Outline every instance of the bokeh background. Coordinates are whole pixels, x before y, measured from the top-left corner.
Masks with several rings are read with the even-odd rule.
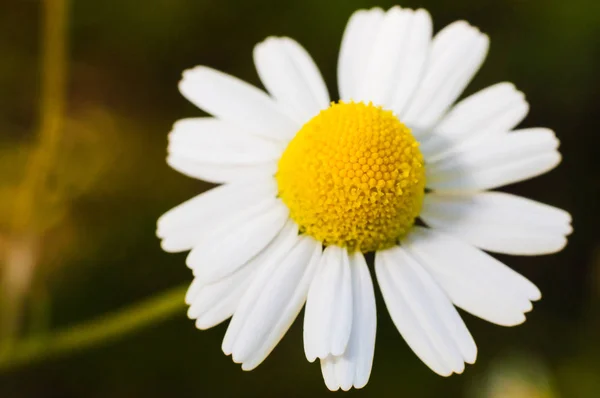
[[[163,254],[154,233],[156,218],[175,205],[211,186],[178,174],[165,164],[167,136],[175,119],[202,115],[176,91],[182,70],[202,63],[260,85],[251,58],[253,45],[270,35],[288,35],[304,45],[318,63],[334,99],[337,52],[346,20],[355,9],[378,5],[387,8],[398,3],[387,0],[260,0],[72,0],[68,6],[64,82],[56,74],[42,56],[52,34],[44,26],[44,4],[51,5],[58,0],[2,0],[0,6],[0,258],[2,308],[1,327],[5,348],[27,339],[44,348],[53,332],[124,308],[190,282],[191,274],[184,264],[185,254]],[[378,330],[374,368],[367,388],[347,395],[371,397],[600,397],[600,310],[599,157],[598,106],[600,98],[600,5],[596,0],[454,0],[405,0],[400,5],[413,8],[426,7],[432,14],[436,31],[456,19],[466,19],[491,36],[490,55],[466,94],[500,81],[511,81],[526,93],[532,109],[523,126],[549,126],[558,133],[564,158],[561,166],[547,175],[503,189],[569,210],[573,214],[575,230],[566,249],[557,255],[528,258],[497,256],[540,286],[544,296],[523,325],[513,328],[499,327],[462,313],[479,347],[478,361],[459,376],[439,378],[416,358],[395,329],[377,292]],[[144,328],[82,350],[13,364],[0,361],[0,397],[291,397],[331,395],[322,382],[319,365],[306,362],[302,349],[301,326],[297,321],[269,358],[256,371],[244,372],[219,349],[227,323],[201,333],[186,317],[183,305],[175,303],[161,322],[151,322]]]

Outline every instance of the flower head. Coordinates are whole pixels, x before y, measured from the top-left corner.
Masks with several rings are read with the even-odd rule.
[[[542,296],[535,285],[483,251],[525,255],[548,254],[562,249],[571,230],[569,214],[553,207],[505,193],[487,191],[545,173],[559,163],[558,142],[552,131],[542,128],[514,129],[529,111],[523,95],[511,83],[498,83],[454,104],[482,63],[488,50],[488,37],[463,21],[452,23],[432,38],[432,21],[427,11],[393,8],[386,12],[378,8],[358,11],[351,17],[343,37],[338,66],[339,101],[332,103],[321,75],[306,50],[289,38],[269,38],[255,47],[254,62],[268,94],[231,76],[203,66],[186,71],[179,86],[183,95],[213,117],[178,120],[169,138],[168,164],[184,174],[222,185],[175,207],[160,218],[157,232],[166,251],[191,251],[186,262],[195,275],[186,298],[190,316],[202,330],[232,317],[221,348],[247,371],[257,367],[276,346],[306,303],[304,322],[304,349],[309,362],[319,358],[325,383],[332,390],[364,387],[370,376],[375,347],[376,315],[372,278],[363,253],[375,251],[375,275],[394,324],[416,355],[436,373],[446,376],[464,371],[465,363],[474,363],[478,348],[454,306],[494,323],[509,326],[522,323],[533,302]],[[428,227],[414,225],[418,218]]]

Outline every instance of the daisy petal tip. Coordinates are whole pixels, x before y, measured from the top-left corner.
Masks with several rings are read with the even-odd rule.
[[[445,377],[445,378],[450,377],[453,373],[453,371],[451,370],[434,370],[432,369],[434,372],[440,376]]]
[[[556,151],[555,159],[555,163],[554,164],[551,168],[551,169],[559,165],[562,161],[562,156],[560,152]],[[558,139],[557,142],[559,143]]]
[[[353,385],[354,388],[357,389],[361,389],[365,387],[368,382],[368,378],[367,380],[359,381],[355,381],[355,383]]]
[[[307,360],[309,363],[313,363],[317,358],[317,357],[312,350],[310,350],[305,347],[305,356]]]
[[[349,385],[347,385],[341,386],[341,390],[345,392],[350,391],[348,390],[352,389],[353,385],[351,384]]]
[[[181,251],[176,248],[177,247],[172,246],[172,244],[169,240],[162,236],[158,235],[157,231],[157,236],[162,239],[160,243],[161,249],[166,252],[169,253],[175,253]]]
[[[280,39],[276,36],[269,36],[259,42],[254,46],[253,53],[254,57],[260,56],[263,51],[269,46],[274,45],[276,41]]]
[[[230,356],[232,354],[231,351],[232,350],[225,350],[222,346],[222,350],[223,352],[226,356]]]
[[[241,369],[244,371],[248,372],[253,370],[261,364],[262,362],[256,363],[245,362],[241,364]]]
[[[381,15],[385,13],[385,11],[380,7],[373,7],[369,9],[359,9],[354,12],[351,17],[351,18],[360,17],[364,17],[370,15],[375,15],[379,14]]]
[[[209,71],[213,71],[213,69],[209,67],[202,65],[198,65],[196,66],[191,68],[185,69],[182,73],[182,78],[180,82],[180,83],[186,80],[194,77],[194,75],[207,72]]]
[[[415,18],[422,18],[430,25],[432,25],[432,19],[430,14],[427,9],[422,8],[418,8],[420,9],[415,10]]]
[[[521,315],[515,317],[515,318],[512,322],[508,322],[504,325],[501,326],[512,327],[518,326],[526,322],[526,317],[524,313],[519,314]]]
[[[222,343],[221,348],[222,352],[227,356],[231,355],[232,353],[232,343],[228,337],[227,333],[226,333]]]
[[[194,265],[195,263],[195,256],[193,256],[194,251],[190,251],[190,253],[186,256],[185,263],[187,267],[191,269],[195,269]],[[195,273],[194,276],[196,276]]]
[[[444,28],[445,29],[451,28],[454,29],[459,29],[464,31],[467,32],[467,31],[476,33],[480,33],[479,29],[475,26],[471,25],[468,21],[464,20],[458,20],[451,23]]]
[[[475,364],[475,363],[477,359],[477,353],[478,355],[477,348],[472,355],[472,356],[465,358],[465,363],[472,365]]]
[[[168,139],[170,140],[172,139],[175,132],[177,130],[183,126],[186,122],[184,121],[187,119],[179,119],[174,122],[169,133],[168,134]]]
[[[338,341],[339,342],[334,342],[329,353],[328,353],[318,357],[322,359],[330,355],[337,356],[341,356],[345,353],[348,341],[344,342]]]
[[[185,97],[189,91],[190,87],[189,88],[190,81],[194,75],[198,72],[197,67],[196,68],[188,69],[184,70],[182,73],[181,79],[179,80],[178,85],[179,92]]]
[[[201,316],[196,319],[195,326],[198,330],[207,330],[215,326],[214,322],[212,322],[208,321]]]
[[[239,359],[241,358],[236,357],[236,353],[234,351],[231,356],[232,357],[232,361],[237,364],[242,365],[242,370],[243,368],[243,360]]]
[[[187,309],[186,316],[191,320],[195,320],[197,316],[196,315],[193,311],[191,306]]]
[[[564,212],[566,220],[567,230],[565,233],[567,236],[571,234],[572,234],[573,230],[572,223],[572,217],[570,213],[565,211]]]

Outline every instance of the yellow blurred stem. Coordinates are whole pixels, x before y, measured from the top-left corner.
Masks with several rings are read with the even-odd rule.
[[[33,336],[23,340],[0,352],[0,370],[7,370],[53,357],[63,355],[100,344],[109,342],[146,327],[161,322],[178,313],[182,313],[185,307],[184,296],[188,286],[186,285],[168,290],[147,300],[115,312],[103,315],[93,320],[84,322],[44,336]]]
[[[14,226],[17,230],[23,228],[31,228],[35,220],[34,213],[36,200],[45,193],[48,176],[55,158],[63,127],[65,106],[66,76],[66,62],[67,42],[66,38],[68,15],[68,0],[44,0],[43,5],[43,27],[41,31],[42,51],[41,64],[42,84],[40,104],[40,126],[38,144],[32,154],[20,190],[14,215]]]
[[[41,75],[40,122],[38,142],[30,157],[15,203],[12,222],[12,242],[22,242],[26,238],[35,243],[43,232],[36,221],[36,202],[51,195],[48,188],[48,179],[55,158],[63,127],[65,105],[66,59],[67,48],[68,0],[44,0],[41,35],[42,51],[40,67]],[[2,294],[0,298],[0,309],[4,315],[0,327],[0,346],[10,345],[19,329],[18,325],[22,307],[36,264],[31,264],[32,268],[27,270],[28,280],[22,279],[19,286],[10,285],[10,279],[16,274],[26,275],[22,271],[24,264],[9,259],[19,259],[19,256],[9,253],[4,265]],[[21,245],[17,245],[16,250],[28,250]],[[31,252],[35,251],[37,256],[37,247],[31,246]]]

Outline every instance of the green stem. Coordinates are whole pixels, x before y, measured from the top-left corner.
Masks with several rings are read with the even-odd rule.
[[[105,343],[151,325],[162,321],[182,311],[185,307],[184,298],[187,285],[171,289],[144,301],[110,314],[63,329],[45,336],[33,336],[17,342],[9,348],[0,353],[0,371],[14,368],[90,347],[100,343]]]

